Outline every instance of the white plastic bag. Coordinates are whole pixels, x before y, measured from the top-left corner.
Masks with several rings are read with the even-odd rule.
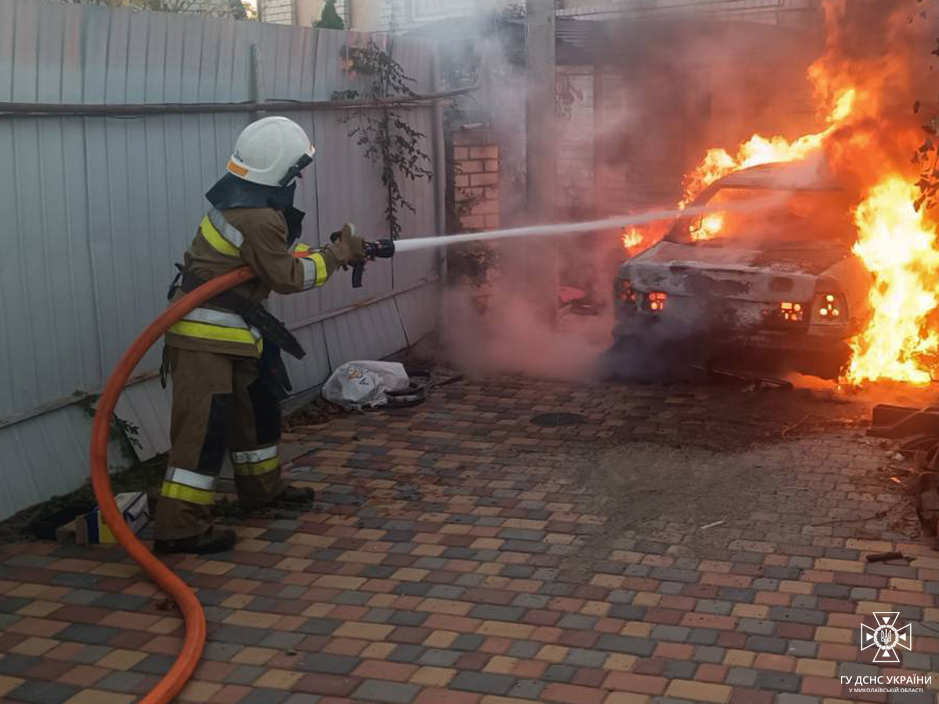
[[[388,403],[386,392],[403,391],[409,387],[409,379],[403,365],[399,363],[374,361],[353,361],[344,364],[337,368],[325,383],[321,393],[325,399],[348,410],[359,410],[370,407],[382,406]]]

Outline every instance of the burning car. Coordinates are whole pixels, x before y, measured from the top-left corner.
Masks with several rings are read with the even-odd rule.
[[[760,371],[794,371],[826,378],[838,378],[851,356],[850,339],[864,329],[870,314],[868,298],[872,277],[860,260],[851,253],[857,235],[850,218],[851,208],[858,200],[821,165],[802,162],[766,164],[736,171],[711,183],[687,207],[727,205],[727,209],[677,220],[661,241],[622,264],[615,279],[616,324],[614,330],[617,349],[641,346],[658,361],[680,348],[709,364]]]

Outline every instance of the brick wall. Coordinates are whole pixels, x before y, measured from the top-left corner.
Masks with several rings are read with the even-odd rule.
[[[566,113],[559,116],[557,125],[558,137],[557,165],[558,215],[562,218],[577,218],[585,211],[592,212],[594,200],[594,70],[592,66],[579,67],[567,66],[557,66],[557,80],[559,94],[567,96],[571,100]]]
[[[499,149],[494,134],[480,130],[466,130],[453,133],[451,158],[454,169],[454,200],[461,211],[465,208],[466,212],[461,215],[459,225],[462,231],[474,231],[499,227],[500,221],[499,177]]]
[[[296,17],[294,0],[258,0],[259,18],[263,22],[292,25],[296,23]]]

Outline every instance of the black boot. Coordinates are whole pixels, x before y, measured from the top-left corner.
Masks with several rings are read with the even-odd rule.
[[[216,553],[231,550],[237,542],[236,532],[232,530],[215,530],[210,527],[206,532],[189,538],[173,540],[154,540],[154,551],[159,554],[187,553],[202,554]]]

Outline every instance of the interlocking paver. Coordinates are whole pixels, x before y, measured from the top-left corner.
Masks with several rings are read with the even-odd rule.
[[[775,415],[787,399],[706,387],[681,390],[636,386],[591,388],[529,380],[501,379],[496,383],[465,381],[435,390],[426,404],[406,411],[337,417],[322,425],[293,429],[294,477],[319,487],[319,510],[285,518],[252,517],[237,524],[242,540],[234,551],[208,559],[180,557],[169,560],[198,591],[210,625],[204,661],[180,701],[220,704],[524,704],[529,701],[556,704],[842,704],[839,676],[883,674],[860,655],[858,640],[863,614],[882,607],[915,624],[915,652],[903,653],[904,672],[927,673],[939,670],[939,639],[920,622],[939,627],[939,562],[924,546],[895,533],[885,520],[838,521],[876,513],[895,496],[879,470],[886,451],[849,430],[798,432],[780,441]],[[182,640],[179,614],[156,609],[163,597],[119,551],[31,543],[0,552],[0,699],[48,704],[129,704],[168,670]],[[540,410],[580,412],[586,420],[577,426],[545,429],[529,422]],[[906,565],[866,563],[865,554],[897,549],[917,558]],[[679,466],[665,489],[635,504],[633,489],[654,486],[671,463]],[[719,426],[728,403],[751,404],[730,434]],[[750,426],[762,428],[756,445],[737,442]],[[746,468],[746,481],[716,479]],[[927,699],[912,694],[894,704],[919,704]],[[716,452],[702,448],[717,432]],[[792,422],[818,411],[808,405]]]

